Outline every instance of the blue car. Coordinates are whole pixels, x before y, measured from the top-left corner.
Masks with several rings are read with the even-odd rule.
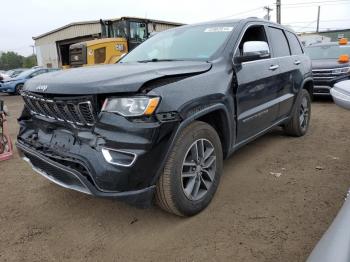
[[[8,79],[10,80],[5,80],[0,82],[0,92],[2,92],[12,94],[19,94],[23,87],[25,82],[29,79],[30,79],[38,75],[42,74],[59,70],[60,69],[52,68],[34,68],[36,69],[31,69],[23,72],[14,78]]]

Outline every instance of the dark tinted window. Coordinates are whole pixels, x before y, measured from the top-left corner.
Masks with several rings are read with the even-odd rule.
[[[292,33],[285,31],[288,39],[292,54],[293,55],[298,55],[303,53],[303,51],[297,38],[297,36]]]
[[[97,64],[104,63],[106,59],[106,48],[104,47],[100,48],[94,50],[94,55],[95,63]]]
[[[271,43],[275,57],[278,57],[289,56],[290,54],[289,46],[286,38],[283,32],[283,30],[276,28],[270,27],[269,30],[270,30],[271,40],[272,43]]]

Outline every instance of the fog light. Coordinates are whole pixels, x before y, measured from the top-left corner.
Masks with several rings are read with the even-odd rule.
[[[120,150],[113,149],[107,148],[102,148],[102,153],[106,161],[111,164],[120,166],[129,167],[133,165],[136,160],[137,156],[135,153],[128,152]]]

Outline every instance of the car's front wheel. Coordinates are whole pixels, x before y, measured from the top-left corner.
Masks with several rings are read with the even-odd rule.
[[[20,95],[21,92],[24,86],[24,84],[18,84],[15,88],[15,93],[16,95]]]
[[[183,130],[177,139],[168,158],[163,171],[157,184],[156,199],[159,206],[169,212],[182,216],[189,216],[197,214],[205,208],[211,201],[216,191],[222,172],[223,162],[223,158],[221,142],[217,133],[213,127],[203,122],[195,121]]]

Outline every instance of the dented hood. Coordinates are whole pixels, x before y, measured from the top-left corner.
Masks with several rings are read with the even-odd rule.
[[[26,82],[24,89],[26,91],[49,94],[71,94],[75,95],[88,94],[117,93],[126,92],[137,92],[145,82],[159,78],[187,74],[192,74],[201,73],[207,71],[211,68],[211,64],[207,62],[197,61],[175,61],[173,62],[159,62],[137,63],[128,63],[108,65],[93,66],[59,71],[38,76]]]

